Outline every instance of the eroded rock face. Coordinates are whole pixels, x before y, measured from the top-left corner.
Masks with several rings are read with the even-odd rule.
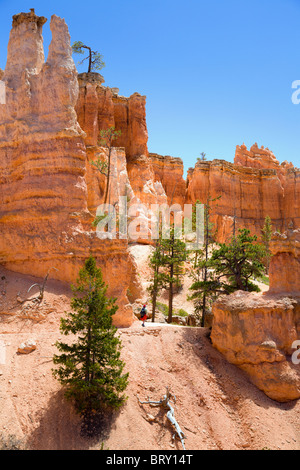
[[[85,139],[89,161],[95,160],[97,156],[103,151],[99,145],[99,131],[114,127],[117,131],[121,131],[121,135],[114,140],[113,144],[118,150],[119,154],[123,153],[122,165],[112,163],[111,167],[115,175],[111,184],[112,192],[115,186],[114,181],[119,177],[123,179],[127,177],[126,188],[122,194],[128,197],[128,207],[132,209],[132,214],[137,214],[136,221],[137,231],[141,231],[140,236],[131,241],[135,241],[143,243],[152,243],[151,222],[151,204],[167,204],[167,196],[161,182],[155,177],[151,159],[148,155],[147,143],[148,137],[146,124],[145,97],[135,93],[128,98],[119,95],[118,90],[104,86],[100,74],[79,74],[79,96],[76,106],[76,110],[79,122],[86,135]],[[100,191],[98,197],[94,191],[93,211],[96,209],[96,204],[101,204],[101,192],[103,196],[105,184],[105,178],[98,175]],[[92,177],[89,183],[95,186],[95,181]],[[134,210],[138,205],[142,205],[140,210]],[[92,199],[89,192],[89,200]],[[90,168],[87,175],[91,173]]]
[[[96,78],[96,74],[79,74],[80,93],[76,108],[80,125],[87,134],[86,142],[88,146],[96,146],[99,130],[112,126],[121,131],[121,135],[113,144],[125,149],[129,179],[136,196],[145,201],[144,188],[149,194],[156,193],[150,188],[160,183],[167,197],[168,203],[172,202],[181,205],[194,203],[198,200],[202,203],[206,202],[209,195],[213,199],[222,197],[212,204],[211,219],[217,230],[218,241],[225,242],[233,235],[233,229],[245,227],[260,238],[266,215],[271,218],[274,230],[285,231],[291,222],[296,227],[300,227],[300,171],[287,162],[280,164],[272,152],[268,149],[255,144],[248,150],[245,145],[237,146],[234,163],[229,163],[223,160],[203,161],[199,159],[194,168],[188,170],[187,182],[183,177],[183,163],[181,159],[149,153],[147,146],[148,135],[146,126],[145,97],[136,93],[128,98],[119,95],[116,89],[103,86],[103,81]]]
[[[213,313],[214,317],[211,338],[214,346],[226,357],[228,361],[240,367],[248,373],[253,383],[271,398],[278,401],[283,402],[300,398],[300,366],[292,362],[292,356],[295,351],[293,344],[300,336],[300,285],[299,281],[300,269],[300,230],[291,231],[284,234],[276,234],[271,244],[273,254],[270,265],[270,287],[268,292],[264,294],[256,294],[240,291],[228,296],[221,297],[213,306]]]
[[[293,164],[286,161],[280,164],[271,150],[263,146],[259,148],[256,142],[255,144],[251,146],[249,150],[247,148],[244,144],[236,147],[236,152],[234,162],[236,165],[258,169],[274,169],[278,171],[282,170],[284,172],[288,168],[293,168]]]
[[[180,204],[182,207],[185,202],[186,192],[186,182],[183,176],[184,171],[183,162],[180,158],[176,158],[169,156],[162,156],[154,153],[150,153],[149,156],[154,174],[154,179],[160,181],[166,193],[168,200],[168,205],[175,204]]]
[[[203,204],[207,199],[208,195],[213,199],[222,196],[215,203],[211,203],[212,211],[212,221],[218,230],[218,241],[227,241],[233,234],[234,220],[236,228],[247,228],[260,238],[266,215],[272,219],[273,230],[285,231],[292,222],[295,228],[300,226],[300,171],[286,162],[281,165],[270,151],[253,145],[249,152],[245,146],[237,147],[234,165],[223,160],[203,161],[197,162],[194,169],[190,169],[188,173],[186,202],[195,202],[198,198]]]
[[[120,96],[117,89],[103,86],[104,78],[95,73],[78,75],[72,57],[69,32],[64,20],[54,15],[51,19],[52,40],[46,64],[44,60],[42,28],[46,20],[32,12],[14,15],[8,48],[8,58],[5,73],[0,75],[6,86],[6,105],[0,104],[0,192],[1,214],[0,262],[10,269],[24,273],[33,272],[42,278],[50,267],[54,266],[59,270],[52,273],[59,279],[69,282],[74,280],[87,255],[92,252],[101,265],[105,279],[110,287],[109,293],[117,297],[121,306],[119,324],[130,324],[132,317],[127,301],[127,289],[138,293],[135,266],[127,250],[128,240],[99,240],[91,226],[98,206],[103,200],[107,179],[90,164],[100,156],[106,158],[108,151],[98,145],[99,130],[114,126],[122,135],[113,143],[110,203],[117,204],[119,196],[126,196],[130,206],[136,203],[149,204],[180,203],[206,202],[208,195],[214,198],[222,196],[213,206],[212,220],[218,229],[218,239],[223,242],[232,234],[233,226],[248,228],[259,235],[267,214],[271,217],[274,228],[281,231],[291,224],[296,228],[300,222],[300,172],[289,163],[279,164],[271,151],[254,145],[249,151],[245,146],[237,147],[235,163],[231,164],[221,160],[200,161],[189,171],[187,183],[183,177],[182,160],[148,153],[147,142],[148,138],[145,107],[146,98],[136,92],[128,98]],[[292,262],[294,271],[299,267],[289,252],[281,252],[280,257]],[[150,222],[149,214],[142,209],[139,222]],[[136,241],[149,243],[142,234]],[[273,289],[277,289],[274,273]],[[293,289],[298,287],[297,275]]]
[[[268,396],[276,401],[283,402],[294,400],[300,398],[300,366],[292,363],[291,358],[294,351],[293,344],[299,337],[300,333],[299,300],[287,297],[273,296],[271,294],[263,295],[239,291],[231,295],[222,297],[214,304],[213,309],[214,318],[211,337],[213,345],[224,355],[229,362],[238,366],[247,372],[252,382]]]
[[[79,125],[83,128],[87,135],[86,143],[93,146],[97,145],[100,130],[113,127],[122,133],[112,144],[117,147],[125,147],[127,161],[134,161],[136,157],[145,156],[149,155],[147,146],[148,136],[146,121],[146,97],[139,94],[135,93],[129,97],[120,96],[115,88],[106,87],[103,85],[104,79],[99,74],[93,73],[87,73],[78,75],[79,87],[79,95],[76,107]]]
[[[48,60],[44,62],[42,31],[45,18],[36,16],[32,11],[15,16],[9,42],[7,64],[3,78],[6,85],[6,105],[0,105],[0,199],[1,209],[0,226],[1,230],[0,251],[0,263],[10,270],[44,277],[50,267],[56,267],[57,271],[52,271],[52,277],[63,281],[74,282],[86,258],[92,254],[102,268],[104,278],[109,286],[108,294],[118,298],[119,309],[114,319],[117,326],[129,326],[133,320],[133,313],[127,298],[127,290],[136,284],[135,266],[127,249],[128,240],[100,240],[90,224],[95,214],[91,212],[101,199],[104,184],[91,171],[89,160],[96,153],[88,154],[84,133],[78,123],[75,108],[78,98],[79,88],[76,68],[72,58],[69,32],[64,20],[54,15],[51,20],[52,41],[49,48]],[[114,186],[114,199],[124,186],[124,178],[121,169]],[[116,152],[114,156],[118,169],[125,157]]]
[[[283,234],[275,233],[271,242],[270,247],[273,256],[272,256],[270,264],[270,270],[269,274],[270,278],[270,292],[275,293],[285,293],[295,295],[299,295],[300,291],[300,229],[295,230],[289,230]]]
[[[121,130],[121,136],[116,141],[116,145],[125,147],[126,155],[128,161],[134,162],[136,157],[143,155],[148,156],[148,149],[147,145],[148,139],[148,134],[146,122],[146,97],[139,94],[140,93],[135,93],[128,98],[122,97],[117,94],[113,95],[114,110],[115,124],[117,129]]]

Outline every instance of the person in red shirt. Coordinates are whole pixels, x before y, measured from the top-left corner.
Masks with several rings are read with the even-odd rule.
[[[143,327],[145,327],[145,323],[144,323],[147,319],[148,318],[147,315],[147,310],[146,305],[143,305],[143,306],[140,313],[140,319],[141,319],[143,323],[142,324]]]

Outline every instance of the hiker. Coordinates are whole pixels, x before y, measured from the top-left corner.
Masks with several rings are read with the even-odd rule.
[[[140,313],[140,319],[143,321],[142,326],[145,327],[145,324],[144,323],[147,319],[147,310],[146,305],[143,305],[143,306]]]

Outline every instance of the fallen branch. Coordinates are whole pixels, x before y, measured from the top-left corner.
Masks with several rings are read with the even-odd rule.
[[[42,285],[36,283],[31,286],[30,287],[27,292],[28,293],[34,286],[38,286],[40,290],[40,294],[32,299],[26,299],[32,301],[38,300],[40,302],[43,300],[44,292],[46,284],[50,271],[53,269],[57,270],[57,268],[53,267],[51,267],[48,271],[46,276],[45,277]]]
[[[178,436],[181,441],[183,449],[185,450],[185,447],[184,442],[185,436],[174,416],[174,408],[170,405],[170,401],[172,398],[175,404],[176,402],[176,396],[171,394],[169,391],[168,387],[166,387],[166,393],[160,401],[156,401],[150,400],[146,401],[142,401],[137,397],[140,404],[149,404],[153,406],[162,406],[162,407],[170,410],[167,413],[167,417],[171,423],[175,428],[176,432]]]
[[[27,302],[32,302],[34,307],[35,304],[39,304],[42,302],[44,295],[45,286],[48,279],[49,274],[52,269],[58,270],[57,268],[53,267],[51,267],[48,271],[46,275],[42,284],[43,285],[36,283],[30,286],[27,292],[28,293],[33,287],[38,286],[40,291],[39,295],[35,297],[31,298],[27,298],[23,300],[18,299],[20,292],[18,293],[17,298],[18,304],[17,304],[7,310],[10,311],[16,308],[19,304],[23,305]]]

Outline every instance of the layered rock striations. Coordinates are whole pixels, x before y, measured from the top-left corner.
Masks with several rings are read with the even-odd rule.
[[[114,147],[125,147],[126,157],[129,162],[137,157],[148,154],[148,150],[147,146],[148,136],[146,121],[146,97],[139,94],[135,93],[128,98],[118,94],[118,89],[104,86],[104,80],[99,73],[84,73],[78,75],[79,89],[79,94],[76,109],[79,124],[85,131],[87,135],[86,140],[87,145],[94,146],[98,144],[100,130],[104,130],[114,126],[116,130],[121,131],[121,135],[114,141]]]
[[[113,142],[114,147],[123,147],[125,150],[127,162],[133,162],[142,155],[147,156],[148,152],[147,144],[148,136],[146,123],[145,96],[135,93],[128,98],[118,94],[118,89],[104,86],[104,79],[98,73],[84,73],[78,75],[79,89],[79,94],[75,109],[77,114],[79,124],[86,134],[86,142],[87,146],[97,146],[99,143],[99,131],[113,127],[121,133]]]
[[[168,156],[163,156],[149,152],[149,157],[154,174],[154,178],[159,181],[160,181],[166,193],[169,205],[174,204],[180,204],[182,207],[185,202],[186,196],[186,182],[183,176],[184,172],[183,161],[179,158]]]
[[[194,202],[198,199],[203,203],[210,197],[214,199],[221,196],[212,206],[212,220],[218,230],[218,241],[226,241],[233,233],[233,227],[237,228],[242,227],[248,228],[254,234],[260,237],[266,215],[271,218],[274,230],[285,231],[291,223],[296,227],[300,227],[300,208],[299,203],[300,171],[288,163],[280,164],[270,151],[263,148],[258,150],[257,145],[252,146],[249,152],[244,145],[236,149],[235,163],[230,163],[223,160],[203,161],[198,161],[194,169],[190,169],[188,173],[187,191],[186,202]]]
[[[52,41],[49,48],[48,60],[44,62],[42,27],[46,18],[36,16],[33,11],[14,16],[8,48],[7,64],[3,78],[6,86],[6,105],[0,105],[0,163],[1,169],[0,192],[1,203],[0,224],[1,229],[0,252],[0,263],[9,269],[24,273],[33,273],[37,276],[45,276],[49,267],[57,267],[50,273],[59,280],[70,282],[75,280],[79,269],[91,252],[103,269],[104,278],[109,285],[109,294],[118,298],[120,307],[115,317],[115,324],[127,326],[133,322],[133,315],[125,292],[130,288],[132,292],[137,284],[134,264],[127,249],[128,240],[99,240],[91,225],[93,217],[91,211],[101,200],[101,181],[91,172],[86,144],[86,137],[78,123],[75,107],[78,100],[79,88],[76,68],[72,58],[69,33],[65,21],[53,14],[51,21]],[[125,161],[124,153],[115,151],[114,159],[122,166]],[[114,197],[125,186],[120,171]]]
[[[286,161],[284,161],[281,165],[278,161],[272,151],[264,147],[265,146],[258,147],[257,143],[253,144],[248,151],[247,146],[246,148],[245,144],[236,147],[236,150],[234,162],[236,165],[258,169],[274,169],[278,172],[284,173],[287,168],[293,168],[293,164]]]
[[[291,230],[282,235],[276,234],[272,243],[273,256],[270,265],[270,290],[264,294],[256,294],[240,291],[228,296],[221,297],[213,306],[213,322],[211,338],[213,344],[226,358],[229,362],[242,368],[249,376],[252,382],[268,396],[276,401],[285,402],[300,398],[300,370],[298,358],[296,351],[300,333],[300,286],[299,282],[300,262],[300,230]]]
[[[111,126],[121,131],[121,136],[116,140],[114,145],[125,148],[128,175],[134,192],[142,202],[150,201],[155,202],[156,192],[161,201],[161,189],[154,189],[160,183],[167,197],[168,203],[185,204],[194,203],[198,200],[204,204],[209,196],[213,199],[222,196],[212,206],[212,222],[216,225],[218,241],[227,241],[233,233],[233,228],[245,227],[260,237],[266,215],[271,217],[274,230],[285,231],[291,223],[296,227],[300,227],[300,171],[287,161],[280,164],[272,152],[268,149],[255,144],[248,150],[245,145],[237,146],[233,164],[222,160],[205,161],[199,160],[193,168],[189,169],[186,182],[183,176],[183,163],[181,159],[148,152],[147,143],[148,138],[145,107],[146,98],[136,93],[128,98],[120,96],[117,89],[103,86],[103,78],[97,74],[79,74],[79,97],[76,107],[79,122],[87,135],[86,142],[88,146],[96,146],[99,130]]]
[[[137,218],[136,222],[137,230],[141,230],[141,236],[134,240],[144,243],[151,243],[151,204],[167,204],[167,196],[161,182],[155,176],[151,159],[149,158],[147,145],[148,137],[145,106],[146,100],[145,96],[135,93],[128,98],[119,95],[118,89],[104,86],[104,79],[98,74],[90,73],[88,74],[79,74],[78,78],[79,84],[79,96],[76,106],[76,110],[79,124],[86,134],[85,141],[90,162],[97,159],[97,155],[101,152],[101,140],[98,135],[100,131],[113,127],[121,134],[112,142],[116,148],[123,149],[124,159],[124,166],[122,174],[126,173],[128,180],[126,196],[129,196],[129,208],[140,205],[139,210],[135,211]],[[102,185],[105,185],[105,178],[102,178]],[[150,230],[143,229],[147,224]],[[114,186],[113,180],[110,187]]]
[[[51,21],[52,38],[46,63],[44,57],[42,29],[46,19],[38,16],[33,11],[14,16],[9,42],[6,70],[0,76],[6,87],[6,104],[0,104],[0,198],[1,202],[0,225],[2,237],[0,243],[0,263],[13,270],[43,276],[53,265],[59,270],[52,272],[58,279],[69,282],[74,280],[87,255],[91,252],[100,262],[112,294],[118,298],[121,306],[119,323],[129,324],[132,320],[126,292],[129,290],[139,296],[139,288],[134,264],[127,249],[128,239],[100,240],[91,226],[99,205],[104,201],[107,179],[93,164],[98,158],[107,162],[108,150],[99,143],[99,131],[113,127],[122,133],[113,143],[108,201],[117,208],[120,196],[126,197],[130,210],[142,203],[136,218],[136,228],[140,235],[132,241],[151,244],[151,213],[147,210],[151,204],[177,204],[206,202],[208,197],[220,198],[212,204],[212,220],[217,228],[219,241],[226,241],[237,227],[246,227],[259,236],[266,216],[271,216],[273,228],[282,232],[289,227],[297,228],[300,224],[300,171],[287,162],[280,165],[271,151],[255,145],[248,150],[244,145],[237,147],[234,164],[223,160],[199,161],[188,173],[187,182],[183,176],[183,164],[182,159],[148,153],[145,96],[135,93],[128,98],[120,95],[118,89],[105,86],[103,77],[96,73],[78,74],[72,58],[69,31],[63,19],[53,15]],[[290,255],[281,252],[281,258],[290,260]],[[277,289],[275,279],[272,288]]]
[[[270,244],[270,248],[272,255],[269,274],[270,280],[270,292],[277,294],[285,293],[289,295],[300,296],[300,229],[294,230],[291,229],[284,233],[275,233]]]

